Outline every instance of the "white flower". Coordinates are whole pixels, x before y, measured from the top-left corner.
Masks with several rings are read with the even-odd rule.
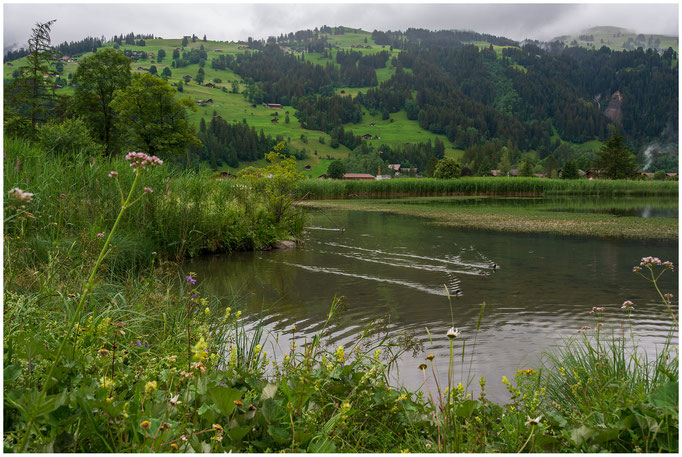
[[[171,396],[170,401],[171,405],[177,405],[183,402],[179,401],[178,402],[179,396],[179,394],[178,394],[174,396]]]
[[[535,418],[531,418],[528,416],[527,415],[528,420],[526,423],[526,425],[538,425],[540,422],[542,418],[543,414],[540,414],[539,416]]]
[[[448,338],[452,338],[450,339],[457,338],[461,333],[461,332],[458,328],[456,329],[453,327],[452,327],[448,330],[447,334]]]

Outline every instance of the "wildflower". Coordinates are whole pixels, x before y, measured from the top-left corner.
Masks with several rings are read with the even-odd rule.
[[[189,273],[191,274],[187,276],[186,277],[185,279],[187,283],[192,284],[192,285],[196,283],[196,280],[194,279],[194,275],[193,273]]]
[[[629,300],[628,300],[624,302],[621,308],[621,309],[626,310],[634,310],[633,302]]]
[[[180,374],[182,376],[186,378],[189,378],[193,376],[193,373],[191,372],[182,371]]]
[[[191,369],[194,370],[198,370],[203,374],[205,374],[207,370],[204,364],[200,362],[196,362],[192,364]]]
[[[179,398],[179,394],[174,395],[176,396],[172,396],[171,395],[170,400],[171,405],[176,406],[182,402],[178,400]]]
[[[255,354],[259,354],[262,350],[262,346],[259,344],[255,346],[254,350]]]
[[[671,293],[667,293],[663,296],[669,301],[673,298],[674,295]]]
[[[425,363],[421,363],[418,368],[423,371],[427,368],[427,365]]]
[[[101,232],[97,234],[96,237],[101,239],[104,238],[104,234],[105,233]]]
[[[295,324],[292,326],[292,331],[296,331],[297,328]]]
[[[457,338],[461,333],[462,332],[458,329],[453,328],[455,327],[450,327],[452,328],[448,330],[447,335],[448,338],[453,339]]]
[[[151,255],[156,256],[157,254],[157,252],[155,251],[153,251],[152,250]]]
[[[145,393],[148,394],[158,390],[157,382],[155,381],[149,381],[151,382],[147,382],[145,386]]]
[[[170,429],[172,426],[172,424],[165,422],[158,428],[162,431]]]
[[[346,401],[342,402],[341,407],[341,409],[345,412],[346,412],[350,411],[351,407],[350,402]]]
[[[219,424],[214,424],[213,423],[212,428],[218,431],[223,431],[223,427]]]
[[[591,312],[590,310],[589,314],[595,314],[595,312],[599,313],[604,311],[606,309],[603,307],[592,307]]]
[[[240,407],[244,406],[243,402],[239,400],[234,400],[233,402],[236,406]]]
[[[237,314],[236,312],[235,316],[238,320],[242,315],[242,311],[237,311]]]
[[[100,386],[105,389],[112,389],[114,386],[114,380],[106,377],[102,377],[101,379],[100,377]]]
[[[528,420],[526,423],[526,425],[538,425],[540,422],[542,418],[543,414],[541,414],[541,415],[535,418],[531,418],[528,416],[527,415]]]
[[[343,345],[340,345],[335,352],[336,357],[339,362],[341,362],[343,361],[345,357],[345,353]]]
[[[67,194],[66,194],[63,193],[59,195],[60,200],[61,199],[65,199],[68,198]]]
[[[159,166],[163,164],[162,160],[155,156],[150,156],[144,153],[134,152],[129,152],[125,157],[125,161],[131,162],[130,166],[136,169],[144,169],[148,167]]]
[[[206,356],[205,350],[208,348],[208,345],[204,338],[205,337],[201,337],[197,343],[192,347],[193,357],[196,360],[203,360]]]
[[[232,311],[230,307],[227,307],[225,311],[225,318],[228,318],[231,312]]]
[[[633,272],[635,272],[636,273],[641,271],[641,267],[637,266],[633,267]]]
[[[583,326],[582,325],[581,330],[588,330],[592,328],[589,326]]]
[[[108,355],[109,353],[109,351],[105,348],[103,348],[98,351],[99,355],[104,356]]]
[[[177,444],[175,443],[171,443],[170,446],[173,450],[178,450],[179,448]]]
[[[152,193],[154,191],[149,187],[145,187],[143,188],[144,192],[148,193]]]
[[[118,172],[116,171],[111,171],[109,174],[109,178],[114,179],[118,177]]]
[[[140,340],[137,340],[136,343],[137,346],[140,347],[142,346],[142,344]]]
[[[433,354],[429,354],[428,356],[427,354],[426,360],[432,361],[435,357]]]
[[[26,192],[16,187],[9,191],[9,196],[14,199],[21,203],[28,203],[32,201],[34,194],[32,193]]]
[[[111,398],[109,397],[108,396],[105,400],[106,403],[110,403],[111,402]]]
[[[145,420],[140,423],[140,427],[144,429],[148,429],[150,427],[151,423],[149,421]]]
[[[208,307],[207,306],[204,310],[204,314],[206,315],[210,315],[210,308]]]
[[[674,271],[674,266],[672,262],[670,261],[666,261],[661,264],[667,268],[672,269],[670,270]]]
[[[223,438],[221,434],[214,436],[210,439],[216,441],[221,442]]]

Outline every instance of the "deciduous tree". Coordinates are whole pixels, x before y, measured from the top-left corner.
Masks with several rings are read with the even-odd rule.
[[[120,131],[116,124],[116,113],[111,104],[114,98],[116,91],[125,89],[130,83],[131,79],[130,64],[131,60],[120,52],[109,48],[104,48],[91,56],[83,58],[76,71],[73,80],[75,86],[74,105],[76,112],[81,115],[88,126],[99,140],[104,144],[106,154],[110,155],[118,151],[120,143]]]
[[[184,152],[187,146],[200,144],[187,117],[186,109],[197,110],[191,98],[175,99],[176,90],[164,80],[145,73],[133,75],[131,83],[126,89],[117,91],[114,99],[111,104],[120,117],[121,122],[127,131],[129,146],[152,155],[160,155]]]

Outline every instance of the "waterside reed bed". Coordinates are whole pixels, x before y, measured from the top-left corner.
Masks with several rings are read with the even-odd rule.
[[[311,179],[301,183],[299,187],[299,197],[306,199],[380,198],[412,196],[484,195],[529,196],[570,195],[619,196],[677,196],[679,183],[666,181],[586,180],[566,180],[537,178],[487,177],[466,177],[458,179],[443,180],[430,178],[405,178],[374,181],[334,180]]]

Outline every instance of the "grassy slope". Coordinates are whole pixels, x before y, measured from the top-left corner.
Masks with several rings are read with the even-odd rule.
[[[575,40],[579,46],[594,49],[598,49],[605,45],[615,51],[621,51],[625,49],[623,46],[631,37],[633,41],[637,38],[638,33],[616,27],[593,27],[573,36],[566,37],[562,37],[562,42],[569,46]],[[643,49],[648,48],[649,37],[652,37],[652,41],[660,39],[659,49],[665,50],[671,47],[678,52],[678,37],[662,35],[653,35],[643,34],[645,39]],[[587,41],[579,39],[579,35],[593,35],[595,41]]]
[[[244,81],[231,70],[216,70],[211,68],[210,60],[222,54],[236,55],[243,52],[237,43],[198,40],[188,44],[187,48],[198,48],[203,45],[208,54],[207,63],[204,68],[205,83],[212,82],[217,78],[221,80],[215,89],[208,88],[191,83],[184,86],[184,91],[177,96],[189,96],[196,100],[213,99],[214,105],[197,106],[197,111],[190,114],[190,118],[197,126],[201,118],[209,121],[215,112],[229,122],[245,121],[259,131],[263,129],[266,135],[280,135],[294,147],[300,150],[305,148],[309,157],[298,165],[302,171],[307,164],[314,170],[305,174],[319,176],[332,160],[347,157],[349,150],[342,145],[337,149],[330,148],[330,136],[323,132],[302,129],[295,115],[295,110],[289,106],[279,112],[279,123],[271,123],[273,111],[261,106],[253,108],[241,94],[224,93],[220,88],[225,87],[230,93],[232,80],[239,82],[240,90],[244,90]],[[384,121],[378,113],[373,116],[365,110],[363,120],[357,124],[347,124],[343,126],[360,135],[369,133],[381,139],[368,142],[378,147],[383,143],[391,146],[407,143],[416,143],[439,138],[446,144],[446,157],[462,158],[464,150],[454,149],[445,136],[435,134],[421,128],[416,121],[407,120],[406,111],[402,110]],[[330,63],[336,66],[335,54],[340,49],[370,54],[386,51],[393,57],[399,55],[399,50],[392,50],[387,46],[377,45],[372,39],[370,32],[355,31],[340,35],[325,35],[333,47],[330,57],[325,58],[319,53],[306,53],[306,59],[313,63],[323,65]],[[128,49],[156,53],[163,48],[167,55],[162,63],[148,59],[130,63],[133,72],[142,72],[138,67],[147,69],[155,65],[159,74],[171,64],[173,50],[181,46],[182,39],[146,39],[146,47],[123,45],[120,50]],[[168,82],[177,83],[185,75],[196,77],[200,65],[196,64],[178,69],[171,68],[172,75]],[[386,81],[395,73],[390,57],[385,68],[377,70],[378,83]],[[358,88],[338,87],[335,92],[355,96],[358,92],[365,91],[370,87]],[[13,70],[23,64],[23,59],[19,59],[10,67],[5,62],[5,75],[10,75]],[[600,145],[597,141],[579,145],[581,149],[597,150]],[[64,76],[76,71],[77,63],[64,64]],[[66,87],[56,92],[64,94],[73,94],[73,89]],[[490,45],[486,42],[471,42],[482,49]],[[290,123],[284,123],[285,111],[289,111]],[[307,135],[308,144],[304,144],[300,139],[301,135]],[[499,57],[504,46],[494,46]],[[359,45],[372,47],[371,49],[350,47]],[[257,162],[252,164],[241,164],[239,168],[251,165],[259,166]],[[325,145],[318,142],[319,137],[324,137]]]

